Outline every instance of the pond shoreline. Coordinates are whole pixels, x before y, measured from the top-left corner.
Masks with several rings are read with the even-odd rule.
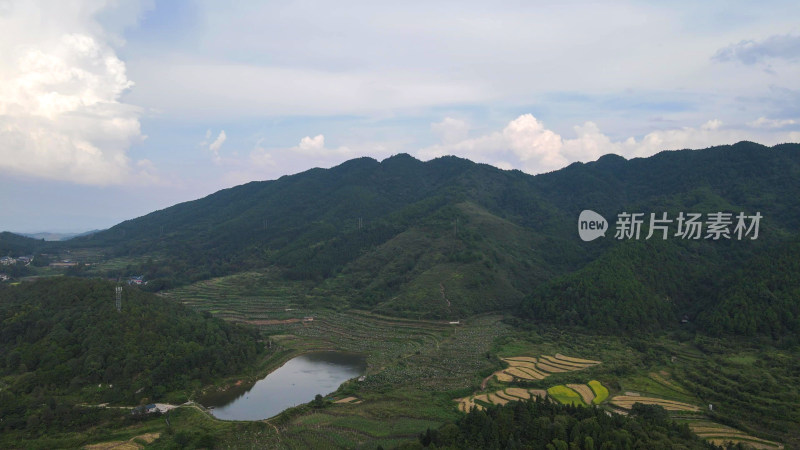
[[[346,382],[354,378],[364,375],[367,371],[366,355],[359,353],[317,349],[300,352],[289,352],[281,358],[282,364],[270,364],[274,369],[258,380],[247,382],[240,380],[224,389],[206,394],[195,402],[204,408],[216,419],[228,421],[261,421],[277,417],[286,410],[308,403],[318,394],[325,395],[335,392]]]

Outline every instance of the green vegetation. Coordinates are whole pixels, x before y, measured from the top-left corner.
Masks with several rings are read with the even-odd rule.
[[[557,385],[547,389],[548,396],[562,404],[580,406],[586,406],[580,395],[575,390],[563,385]]]
[[[594,393],[595,397],[593,400],[593,404],[598,405],[605,401],[609,397],[609,390],[598,381],[596,380],[592,380],[588,382],[588,385]]]
[[[0,232],[0,256],[18,256],[31,255],[36,251],[46,245],[45,241],[33,239],[5,231]]]
[[[418,440],[422,447],[449,448],[477,448],[492,449],[515,448],[548,448],[556,449],[583,448],[671,448],[708,449],[715,448],[692,434],[687,424],[680,425],[670,420],[664,412],[647,408],[637,408],[629,418],[615,414],[610,416],[600,409],[561,405],[538,399],[534,401],[514,402],[501,406],[493,406],[483,411],[474,410],[457,421],[434,430],[430,429],[420,435]],[[407,444],[400,448],[415,448],[414,444]]]
[[[250,183],[141,217],[89,236],[49,243],[0,233],[0,251],[10,255],[35,254],[36,264],[65,259],[94,264],[67,269],[29,266],[15,269],[14,277],[63,275],[115,278],[143,274],[158,297],[126,286],[121,314],[113,308],[113,283],[67,278],[0,286],[0,447],[73,447],[99,441],[126,441],[158,432],[153,448],[201,447],[366,448],[403,446],[426,428],[421,444],[513,447],[520,444],[589,447],[584,425],[607,430],[604,442],[594,436],[590,446],[635,444],[644,447],[702,446],[686,425],[712,441],[724,435],[745,442],[773,442],[800,447],[800,340],[800,234],[800,144],[765,147],[746,142],[707,150],[667,152],[630,162],[614,155],[534,177],[449,157],[423,163],[403,154],[378,162],[364,157],[328,170],[317,169],[274,181]],[[332,349],[363,353],[369,363],[365,380],[345,383],[332,397],[356,397],[359,401],[338,404],[323,399],[287,411],[266,423],[219,422],[194,406],[181,406],[166,417],[133,418],[125,408],[159,399],[174,403],[244,380],[249,382],[301,352]],[[615,240],[611,229],[605,238],[585,244],[576,237],[575,218],[589,207],[613,222],[619,212],[742,212],[763,214],[759,240]],[[515,402],[497,392],[550,392],[550,397],[569,405]],[[525,376],[492,377],[508,369],[508,357],[527,356],[545,359],[517,369]],[[454,399],[477,398],[486,411],[463,415]],[[634,401],[638,397],[671,406],[680,401],[692,408],[675,412]],[[559,355],[602,362],[582,366]],[[598,407],[578,408],[582,394]],[[605,416],[617,408],[633,417]],[[111,408],[91,406],[109,400]],[[500,409],[491,403],[511,402]]]
[[[745,141],[732,146],[667,152],[645,159],[626,160],[614,155],[534,177],[450,157],[423,162],[402,154],[380,162],[364,157],[327,170],[317,169],[273,181],[249,183],[119,224],[109,230],[52,244],[62,258],[68,251],[98,265],[74,271],[82,275],[114,277],[144,274],[148,290],[158,290],[245,271],[272,268],[278,281],[309,283],[320,297],[336,308],[346,306],[397,316],[454,320],[487,311],[511,311],[530,322],[583,327],[604,333],[635,332],[694,327],[708,334],[765,335],[780,341],[800,332],[796,301],[800,197],[794,182],[800,172],[800,145],[790,144],[769,148]],[[584,208],[593,208],[613,223],[618,212],[667,212],[672,219],[680,212],[760,212],[763,216],[759,240],[656,239],[633,241],[614,239],[612,229],[606,238],[585,244],[576,238],[575,217]],[[647,236],[649,224],[645,222],[641,235]]]
[[[34,436],[59,430],[81,430],[120,416],[120,410],[89,407],[85,404],[107,403],[133,405],[151,401],[185,401],[191,391],[224,376],[239,373],[252,366],[263,352],[257,331],[229,324],[134,289],[124,289],[121,313],[115,309],[114,283],[61,277],[11,286],[0,286],[0,415],[3,419],[2,426],[9,436]]]

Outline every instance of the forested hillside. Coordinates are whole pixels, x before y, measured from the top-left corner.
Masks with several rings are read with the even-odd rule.
[[[485,311],[510,311],[532,321],[579,325],[602,331],[644,331],[687,324],[714,333],[770,334],[775,337],[798,330],[792,303],[799,277],[795,265],[783,265],[777,276],[760,269],[778,250],[784,259],[796,259],[800,215],[800,144],[785,144],[770,148],[748,142],[700,150],[666,151],[651,157],[628,160],[611,154],[589,163],[576,163],[552,173],[531,176],[447,156],[424,163],[404,154],[380,162],[364,157],[327,170],[317,169],[271,181],[249,183],[127,221],[103,232],[57,244],[66,250],[93,249],[114,258],[139,258],[139,265],[92,274],[114,277],[144,273],[150,290],[159,290],[203,279],[264,267],[276,268],[284,280],[311,282],[332,301],[391,315],[454,319]],[[687,239],[678,237],[646,239],[649,223],[644,223],[640,239],[614,239],[615,218],[622,212],[668,214],[673,220],[680,213],[762,214],[758,239]],[[592,209],[608,219],[610,228],[605,237],[586,243],[577,238],[577,217],[583,209]],[[761,285],[756,296],[749,280],[768,276],[782,280]],[[767,317],[733,311],[734,308],[771,311]]]
[[[34,239],[5,231],[0,232],[0,256],[11,256],[13,257],[32,254],[37,250],[44,245],[44,241]]]
[[[120,313],[115,306],[115,284],[104,281],[60,277],[12,286],[0,284],[0,415],[3,429],[12,430],[26,428],[34,432],[39,424],[56,428],[73,420],[73,404],[80,402],[118,402],[129,405],[147,401],[164,400],[167,395],[199,387],[221,376],[238,373],[252,365],[263,350],[258,331],[226,323],[136,289],[124,289]],[[62,405],[57,414],[56,405]]]
[[[703,449],[717,448],[694,435],[687,425],[679,425],[672,421],[664,409],[658,406],[635,404],[630,416],[610,415],[602,409],[570,406],[538,399],[534,400],[513,402],[500,406],[495,406],[485,411],[475,409],[453,424],[447,424],[437,430],[429,430],[419,437],[419,445],[405,445],[400,448],[435,448],[458,449],[468,448],[497,449],[521,448],[554,449],[664,448]]]

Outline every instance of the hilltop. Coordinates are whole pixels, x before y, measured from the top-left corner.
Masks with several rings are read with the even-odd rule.
[[[767,147],[747,141],[733,145],[697,150],[665,151],[648,158],[625,159],[611,154],[589,163],[576,163],[555,172],[534,176],[447,156],[423,163],[404,153],[381,161],[362,157],[329,169],[316,169],[270,181],[252,182],[121,223],[107,230],[53,244],[74,251],[89,249],[116,258],[141,261],[130,267],[94,273],[110,276],[144,274],[152,291],[268,266],[278,271],[281,280],[311,282],[341,307],[356,307],[393,315],[453,319],[487,311],[508,311],[528,320],[581,325],[603,331],[656,329],[686,322],[716,332],[764,333],[776,336],[797,330],[796,314],[767,326],[769,319],[732,313],[731,287],[739,270],[745,270],[748,277],[764,276],[754,265],[781,249],[789,261],[796,253],[797,230],[800,226],[800,144]],[[616,240],[610,231],[604,239],[583,243],[577,236],[577,215],[586,208],[608,217],[611,227],[620,212],[667,213],[674,218],[679,212],[707,214],[720,211],[764,215],[758,240],[645,240],[647,223],[640,240]],[[787,312],[786,297],[791,290],[768,285],[762,295],[738,302],[756,311],[764,301],[779,316]],[[789,269],[778,278],[796,280],[796,271]]]

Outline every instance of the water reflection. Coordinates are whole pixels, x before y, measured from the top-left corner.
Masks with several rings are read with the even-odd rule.
[[[201,402],[204,406],[213,407],[212,413],[215,417],[226,420],[259,420],[271,417],[288,408],[311,401],[316,394],[326,395],[336,390],[344,381],[365,374],[366,362],[363,356],[355,354],[336,352],[313,352],[296,357],[251,386],[236,386],[223,393],[205,398]]]

